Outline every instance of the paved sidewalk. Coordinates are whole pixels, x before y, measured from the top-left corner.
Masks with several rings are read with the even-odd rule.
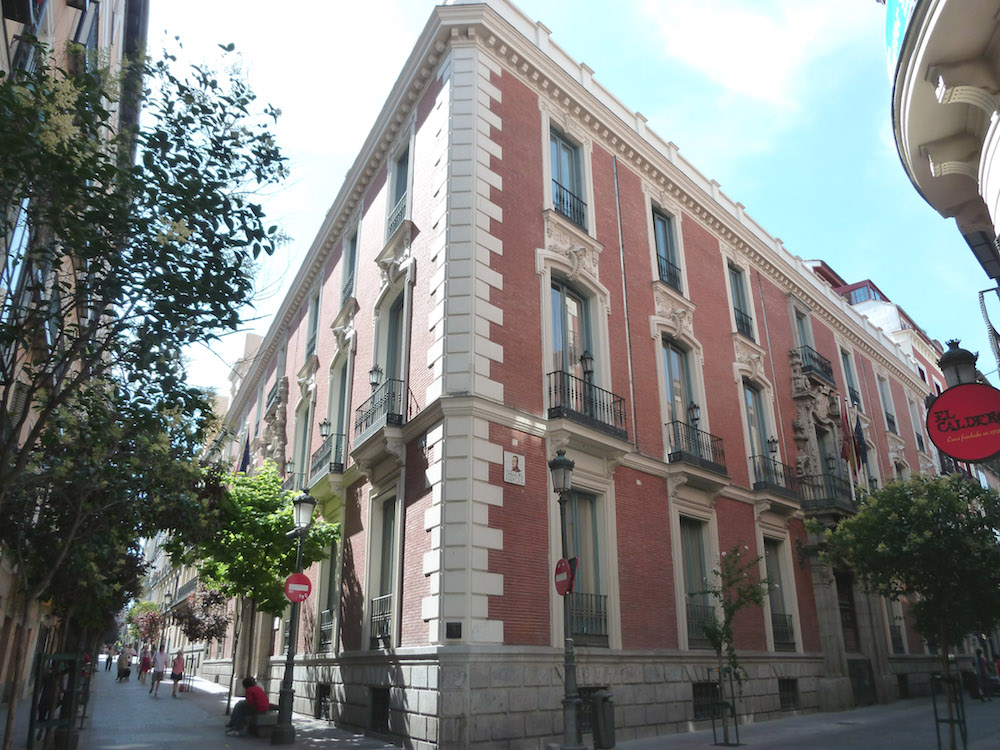
[[[919,698],[835,713],[815,713],[741,726],[740,731],[741,746],[763,750],[860,750],[905,748],[909,750],[938,750],[931,698]],[[1000,698],[985,703],[967,698],[965,703],[968,727],[968,750],[997,750],[1000,746]],[[619,741],[616,746],[621,750],[681,750],[714,746],[711,729],[704,731],[665,735],[639,740]],[[942,747],[949,747],[946,729],[942,728]],[[958,746],[963,747],[959,737]]]
[[[227,748],[247,750],[269,746],[269,738],[227,737],[224,732],[227,687],[197,678],[192,679],[193,690],[179,695],[177,699],[171,698],[172,682],[166,681],[161,685],[158,697],[150,696],[147,686],[139,685],[134,675],[128,682],[116,682],[114,672],[105,672],[103,668],[94,673],[86,719],[79,735],[79,750],[216,750]],[[300,714],[293,714],[297,746],[360,750],[380,750],[395,746]],[[25,748],[29,703],[22,703],[18,710],[16,748]]]
[[[113,673],[98,670],[94,675],[87,718],[80,734],[79,750],[200,750],[261,748],[270,744],[268,739],[230,737],[224,736],[226,686],[194,678],[193,690],[176,699],[170,697],[172,684],[164,683],[157,699],[135,681],[116,683]],[[902,748],[909,750],[937,750],[932,705],[928,697],[836,713],[814,713],[739,727],[742,746],[764,750],[858,750]],[[383,750],[395,746],[300,714],[294,714],[298,746],[359,750]],[[1000,746],[1000,698],[986,703],[965,698],[969,730],[968,750],[997,750]],[[666,735],[636,740],[624,740],[619,727],[617,747],[621,750],[684,750],[713,747],[711,730]],[[24,748],[27,730],[27,706],[23,704],[18,716],[15,748]]]

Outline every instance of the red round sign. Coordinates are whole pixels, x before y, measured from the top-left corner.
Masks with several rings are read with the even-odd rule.
[[[559,595],[564,596],[572,590],[573,579],[571,567],[569,561],[564,558],[558,561],[555,568],[555,582],[556,590]]]
[[[970,383],[952,387],[940,394],[928,409],[926,424],[929,438],[941,452],[954,459],[961,461],[984,461],[1000,452],[1000,390],[984,384]]]
[[[295,573],[287,577],[284,588],[286,598],[293,602],[301,602],[305,600],[311,592],[311,580],[303,573]]]

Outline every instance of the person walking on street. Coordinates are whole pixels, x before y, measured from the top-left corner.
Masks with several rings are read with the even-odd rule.
[[[108,647],[106,660],[105,671],[111,671],[111,666],[114,660],[114,645]]]
[[[143,647],[140,658],[139,665],[139,683],[145,686],[148,672],[151,668],[151,658],[147,648]]]
[[[158,652],[152,657],[152,680],[149,693],[155,696],[153,697],[158,697],[158,693],[159,685],[163,678],[168,661],[168,658],[164,651],[164,645],[160,644]]]
[[[183,679],[184,665],[184,659],[182,651],[178,650],[172,664],[171,678],[173,682],[173,688],[172,697],[177,698],[178,684]]]

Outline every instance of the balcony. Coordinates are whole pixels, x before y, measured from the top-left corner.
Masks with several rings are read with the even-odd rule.
[[[795,651],[795,644],[794,629],[792,619],[792,615],[788,614],[771,612],[771,616],[774,645],[775,651]]]
[[[624,398],[603,389],[565,372],[553,372],[548,375],[548,419],[566,418],[583,424],[620,439],[627,440],[627,430]]]
[[[284,479],[282,483],[282,491],[294,491],[296,488],[296,482],[294,474]]]
[[[334,618],[332,610],[322,610],[320,617],[320,631],[318,645],[318,653],[328,653],[333,651],[333,644]]]
[[[354,291],[354,271],[352,270],[345,278],[342,286],[341,299],[341,306],[342,308],[353,295]]]
[[[570,629],[576,645],[584,645],[608,647],[608,637],[607,596],[574,592],[569,594],[570,600]]]
[[[766,456],[757,455],[751,457],[754,478],[753,489],[757,491],[771,491],[793,499],[799,499],[799,484],[794,468]]]
[[[712,644],[706,636],[704,626],[715,622],[716,613],[714,608],[710,605],[697,604],[688,602],[687,607],[687,624],[688,648],[712,648]]]
[[[356,443],[360,444],[373,432],[384,425],[403,425],[403,399],[404,385],[402,380],[388,379],[375,389],[371,397],[359,406],[356,411],[354,430]]]
[[[681,269],[672,263],[667,258],[657,255],[659,275],[659,280],[665,283],[679,293],[681,292]]]
[[[723,475],[727,472],[722,438],[710,434],[680,421],[667,423],[668,448],[667,463],[682,462],[695,465]]]
[[[568,189],[553,180],[552,184],[553,196],[553,208],[558,212],[582,228],[586,229],[586,203]]]
[[[373,599],[371,603],[370,628],[370,649],[389,648],[391,644],[392,604],[392,594],[387,594]]]
[[[265,412],[269,411],[277,402],[279,397],[279,391],[280,377],[268,392],[265,408]]]
[[[849,482],[839,475],[828,473],[799,477],[799,483],[803,507],[807,512],[818,513],[836,511],[853,514],[857,509],[856,503],[852,496]]]
[[[307,359],[316,353],[316,348],[318,335],[318,331],[313,331],[307,338],[305,353],[305,358]]]
[[[735,306],[733,310],[738,333],[751,341],[754,341],[752,317]]]
[[[392,238],[395,233],[403,223],[405,217],[407,202],[407,196],[404,194],[390,212],[387,224],[387,237]]]
[[[848,392],[851,405],[856,407],[859,411],[863,411],[861,407],[861,403],[860,394],[854,387],[848,386]]]
[[[817,378],[829,385],[834,386],[835,384],[833,369],[831,362],[811,347],[807,345],[804,345],[798,348],[800,354],[802,365],[802,373]]]
[[[344,461],[345,435],[341,434],[330,434],[323,442],[318,450],[311,456],[310,473],[310,480],[315,481],[327,473],[344,473]]]
[[[886,410],[885,415],[886,423],[888,431],[894,434],[899,435],[898,430],[896,422],[894,415],[887,411]]]

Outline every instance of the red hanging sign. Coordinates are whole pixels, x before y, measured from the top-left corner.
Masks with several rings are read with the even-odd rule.
[[[970,462],[983,461],[1000,453],[1000,391],[988,385],[977,383],[959,385],[946,390],[936,398],[928,410],[926,421],[927,432],[934,445],[944,454],[956,460]]]

